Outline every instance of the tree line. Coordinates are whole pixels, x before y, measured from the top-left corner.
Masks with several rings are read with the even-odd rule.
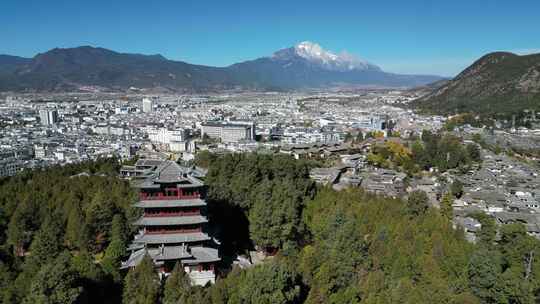
[[[352,189],[337,192],[329,188],[316,186],[309,178],[309,169],[318,164],[308,161],[298,161],[287,155],[235,154],[216,155],[202,152],[196,163],[208,167],[207,184],[210,222],[222,243],[223,271],[214,286],[191,286],[188,276],[178,264],[167,279],[160,280],[150,258],[146,257],[138,266],[126,272],[118,272],[119,261],[125,257],[125,245],[132,232],[127,224],[132,219],[134,195],[126,182],[109,175],[76,176],[62,168],[30,173],[1,181],[2,242],[0,259],[0,303],[196,303],[228,304],[245,303],[344,303],[536,303],[540,294],[540,242],[527,234],[523,225],[515,224],[498,227],[491,218],[483,214],[473,214],[482,224],[476,244],[466,242],[462,229],[454,229],[451,219],[451,204],[445,204],[439,209],[429,207],[426,194],[420,191],[412,193],[407,200],[387,198]],[[254,248],[253,246],[274,255],[262,264],[245,269],[225,267],[231,263],[227,258]],[[16,217],[24,229],[17,231],[10,224],[20,207],[25,211]],[[79,225],[68,225],[73,209],[80,209]],[[23,203],[25,195],[32,204],[36,211],[31,213]],[[18,189],[27,194],[13,194]]]
[[[500,239],[496,237],[498,229],[492,219],[482,214],[472,215],[479,218],[483,225],[477,245],[467,242],[461,229],[454,229],[447,211],[429,207],[426,194],[420,191],[411,195],[407,201],[376,196],[354,189],[337,192],[328,188],[322,188],[310,199],[306,199],[301,220],[305,226],[303,243],[296,246],[282,245],[276,256],[262,264],[246,269],[233,268],[226,277],[220,278],[214,285],[205,287],[191,287],[185,273],[178,266],[166,281],[162,290],[149,260],[127,275],[145,279],[129,279],[124,292],[124,303],[205,303],[222,304],[245,303],[269,304],[280,303],[339,304],[372,303],[535,303],[539,300],[540,264],[533,258],[540,253],[540,242],[528,235],[521,224],[504,225],[499,231]],[[150,290],[143,286],[152,281]]]

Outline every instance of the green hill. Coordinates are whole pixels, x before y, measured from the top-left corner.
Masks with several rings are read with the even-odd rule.
[[[540,54],[536,54],[520,56],[515,54],[504,52],[496,52],[484,56],[447,83],[412,103],[416,107],[431,112],[443,114],[469,112],[504,117],[521,112],[526,109],[533,109],[540,110]]]

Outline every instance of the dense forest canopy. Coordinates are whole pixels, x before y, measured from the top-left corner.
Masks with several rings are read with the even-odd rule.
[[[181,267],[176,267],[166,280],[160,281],[149,257],[129,272],[118,272],[119,263],[125,256],[125,246],[132,232],[128,223],[136,215],[130,205],[136,198],[128,183],[116,177],[117,162],[113,160],[25,173],[0,182],[0,303],[211,303],[216,304],[261,303],[534,303],[540,300],[540,242],[527,234],[523,226],[515,224],[498,227],[491,218],[483,214],[472,215],[482,223],[478,244],[467,243],[462,230],[452,228],[450,204],[441,204],[441,209],[430,208],[424,192],[413,193],[407,200],[387,198],[366,193],[359,189],[350,189],[337,192],[329,188],[316,186],[309,178],[309,169],[317,164],[282,155],[235,154],[215,155],[201,152],[196,163],[207,168],[209,218],[222,243],[223,270],[215,285],[203,287],[191,286]],[[233,257],[255,247],[274,255],[263,263],[246,269],[228,268]],[[444,201],[449,201],[451,196],[445,195]]]
[[[249,239],[244,239],[244,245],[254,245],[259,248],[271,250],[299,244],[305,236],[303,223],[301,217],[306,198],[311,198],[316,191],[314,182],[309,179],[309,171],[316,163],[302,160],[298,161],[289,156],[281,155],[274,156],[253,154],[229,154],[218,156],[201,153],[197,160],[198,164],[207,164],[209,169],[205,181],[209,188],[208,196],[210,212],[216,215],[211,221],[221,222],[230,229],[232,223],[234,229],[223,235],[227,240],[230,236],[235,242],[239,242],[239,237],[249,231]],[[226,217],[219,218],[223,211],[242,221],[242,217],[248,223],[247,227],[236,225]]]
[[[126,224],[136,216],[131,206],[135,198],[135,194],[127,182],[117,178],[119,166],[116,159],[107,159],[98,161],[32,171],[26,171],[14,177],[0,180],[0,239],[1,243],[0,256],[0,271],[2,278],[0,300],[4,303],[19,303],[24,301],[41,303],[44,298],[59,298],[46,303],[66,303],[75,298],[82,302],[98,299],[107,299],[106,295],[111,295],[111,304],[116,300],[122,277],[118,270],[118,263],[123,255],[131,227]],[[63,284],[56,287],[56,281]]]

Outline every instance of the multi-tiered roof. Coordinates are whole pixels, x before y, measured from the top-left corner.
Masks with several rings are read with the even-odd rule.
[[[206,203],[204,199],[204,183],[197,177],[202,174],[194,169],[182,167],[172,161],[139,160],[133,167],[123,167],[121,174],[132,179],[133,186],[139,189],[139,201],[135,203],[134,207],[143,209],[143,215],[137,220],[133,224],[139,227],[139,231],[128,248],[131,252],[129,259],[122,264],[122,268],[135,267],[147,253],[163,273],[169,273],[176,262],[181,262],[196,284],[203,284],[214,281],[214,265],[220,260],[217,249],[211,247],[213,242],[211,238],[205,231],[205,226],[208,222],[205,212]]]

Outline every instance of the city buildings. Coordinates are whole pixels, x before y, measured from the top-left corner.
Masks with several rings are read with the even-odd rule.
[[[216,263],[220,261],[218,250],[212,247],[213,241],[205,231],[205,225],[209,222],[205,215],[204,186],[203,182],[196,177],[192,170],[182,167],[172,161],[162,161],[141,159],[132,167],[124,167],[121,171],[122,176],[131,178],[134,185],[139,191],[140,199],[134,206],[143,209],[143,215],[133,224],[139,227],[139,232],[128,249],[131,253],[130,257],[122,265],[122,269],[136,266],[145,255],[149,255],[162,275],[168,275],[176,263],[181,263],[184,269],[194,284],[203,286],[215,282]]]
[[[203,150],[218,153],[234,152],[285,153],[295,158],[313,158],[330,163],[329,169],[313,170],[311,175],[317,182],[331,184],[333,188],[358,187],[383,195],[402,196],[415,189],[426,191],[435,208],[445,185],[437,180],[437,172],[429,172],[429,179],[401,178],[400,173],[381,170],[365,163],[372,144],[385,140],[389,128],[406,142],[410,136],[417,137],[424,129],[436,132],[443,127],[447,117],[416,114],[414,111],[392,106],[407,97],[407,92],[376,90],[361,94],[345,93],[268,93],[252,92],[197,95],[159,94],[151,98],[141,93],[39,93],[11,94],[5,103],[0,103],[0,151],[1,175],[12,175],[20,170],[73,163],[113,156],[120,159],[160,157],[190,163],[198,152]],[[529,234],[540,237],[540,192],[536,189],[540,173],[532,164],[538,159],[530,158],[528,163],[520,162],[508,157],[484,153],[483,165],[458,178],[464,183],[464,195],[453,205],[458,214],[468,220],[467,211],[480,210],[494,216],[502,224],[526,219]],[[510,132],[499,127],[494,130],[464,126],[452,131],[461,137],[481,136],[487,145],[536,151],[540,145],[540,125],[534,116],[530,128]],[[507,185],[504,180],[511,180],[520,187]],[[450,174],[444,177],[450,181],[459,176]],[[138,173],[145,175],[154,169],[147,168]]]
[[[0,104],[0,141],[0,149],[25,149],[31,151],[29,159],[24,159],[21,165],[25,168],[41,167],[115,156],[123,159],[150,152],[166,153],[171,159],[192,160],[196,152],[202,149],[217,152],[277,151],[286,145],[325,144],[331,145],[343,143],[348,133],[368,132],[354,124],[360,121],[370,121],[370,117],[384,117],[401,122],[396,128],[403,134],[416,134],[426,128],[435,128],[445,122],[430,116],[421,116],[399,108],[386,106],[378,101],[385,92],[376,92],[365,95],[342,94],[330,98],[330,94],[274,93],[244,92],[229,94],[201,95],[160,94],[150,97],[146,94],[131,93],[33,93],[8,95],[9,102]]]
[[[378,116],[368,116],[363,118],[357,122],[353,123],[353,127],[365,130],[372,131],[381,131],[386,130],[388,126],[388,122],[386,118]]]
[[[52,110],[44,109],[39,111],[39,115],[41,124],[47,126],[52,125],[58,122],[58,114],[57,110]]]
[[[214,139],[218,139],[222,142],[232,142],[247,141],[251,141],[255,139],[255,124],[252,122],[206,122],[201,124],[201,134],[203,137],[206,135],[210,138]]]
[[[22,163],[21,161],[14,158],[7,158],[3,159],[0,159],[0,178],[3,177],[12,176],[14,175],[22,169]]]
[[[186,139],[186,131],[180,128],[174,129],[160,128],[158,129],[149,129],[148,134],[150,141],[154,143],[165,144],[169,144],[179,142],[184,142]]]

